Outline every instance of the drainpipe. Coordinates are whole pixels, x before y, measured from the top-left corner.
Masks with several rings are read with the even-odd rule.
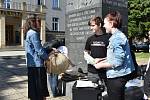
[[[42,41],[42,44],[45,43],[46,39],[45,26],[45,9],[42,4],[41,6],[40,4],[40,10],[41,16],[40,14],[41,22],[41,29],[40,34],[41,32],[41,37],[40,37]]]
[[[26,15],[27,7],[26,2],[23,2],[22,5],[22,16],[21,29],[21,46],[24,47],[24,38],[23,29],[23,25],[24,25],[26,21],[27,13]]]

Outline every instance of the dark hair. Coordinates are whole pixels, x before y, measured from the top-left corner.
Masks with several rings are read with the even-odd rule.
[[[57,40],[52,40],[51,43],[52,43],[52,47],[57,49],[57,48],[61,46],[65,46],[65,45],[63,41],[59,40],[55,39]]]
[[[113,22],[113,27],[116,28],[121,28],[122,24],[122,18],[121,14],[117,11],[111,11],[110,13],[109,11],[109,15],[108,13],[105,18],[109,19],[108,20]]]
[[[103,23],[104,25],[102,18],[98,16],[97,17],[95,16],[93,17],[89,20],[88,25],[90,26],[92,21],[94,21],[96,25],[100,26],[101,23],[101,27],[103,27]]]
[[[38,16],[36,15],[29,15],[26,21],[26,22],[23,27],[24,39],[26,39],[26,34],[29,29],[32,29],[38,32],[40,31],[40,20]]]

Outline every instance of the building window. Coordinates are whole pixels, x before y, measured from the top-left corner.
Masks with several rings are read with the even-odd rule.
[[[42,2],[43,5],[46,5],[46,1],[44,0]]]
[[[41,0],[38,0],[38,5],[41,5]]]
[[[59,18],[53,17],[52,20],[52,30],[54,31],[58,31],[59,29]]]
[[[53,9],[58,8],[59,8],[59,0],[52,0],[52,8],[55,8]]]
[[[37,4],[40,5],[45,5],[45,0],[38,0]]]
[[[7,8],[11,8],[11,0],[4,0],[4,7]]]

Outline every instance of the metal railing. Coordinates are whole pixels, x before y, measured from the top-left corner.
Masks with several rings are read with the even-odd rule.
[[[30,11],[36,11],[40,12],[40,5],[34,5],[28,4],[26,5],[27,9],[25,10]]]
[[[32,11],[40,11],[40,5],[36,5],[28,4],[25,2],[8,2],[6,3],[0,3],[0,8],[5,9],[19,10]]]

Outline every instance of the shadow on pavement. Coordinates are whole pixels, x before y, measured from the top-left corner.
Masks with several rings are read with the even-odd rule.
[[[8,59],[0,59],[0,100],[13,100],[11,99],[19,100],[19,98],[24,98],[25,96],[27,100],[27,69],[25,63],[25,59],[23,58],[14,58],[10,59],[6,58]]]

